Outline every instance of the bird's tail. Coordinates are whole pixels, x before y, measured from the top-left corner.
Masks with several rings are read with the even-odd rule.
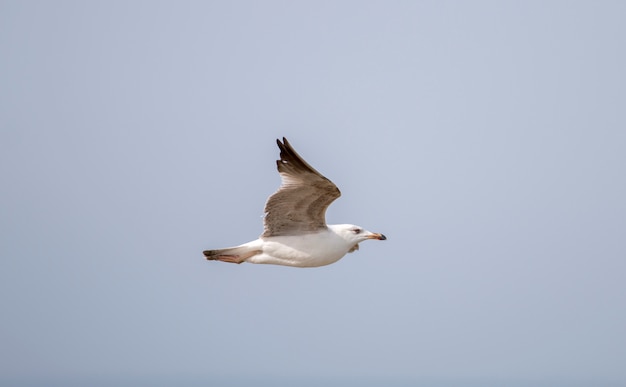
[[[260,253],[262,251],[245,244],[240,246],[216,250],[207,250],[203,252],[207,260],[214,260],[239,264],[243,262],[249,258]]]

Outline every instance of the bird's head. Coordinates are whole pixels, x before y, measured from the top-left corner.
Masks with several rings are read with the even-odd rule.
[[[366,230],[359,226],[348,224],[342,224],[340,225],[329,225],[328,227],[339,236],[348,242],[349,244],[354,246],[351,251],[358,249],[358,243],[368,239],[382,240],[386,240],[386,238],[383,234],[371,232]]]

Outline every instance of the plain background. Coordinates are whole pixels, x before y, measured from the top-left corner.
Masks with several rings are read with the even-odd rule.
[[[313,385],[551,386],[626,385],[626,182],[626,2],[601,1],[0,1],[0,308],[0,382],[16,385]],[[276,138],[286,136],[305,159],[339,186],[343,194],[328,210],[328,223],[354,223],[388,236],[387,242],[369,241],[334,265],[311,269],[204,261],[201,250],[245,243],[261,234],[264,201],[278,186]]]

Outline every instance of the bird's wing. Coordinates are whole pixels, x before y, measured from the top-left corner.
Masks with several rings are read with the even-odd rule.
[[[283,142],[277,141],[280,151],[280,160],[277,160],[277,167],[282,179],[282,183],[278,191],[269,197],[265,206],[264,231],[261,237],[266,237],[284,235],[297,235],[326,229],[325,214],[326,210],[331,203],[341,195],[339,189],[328,179],[323,176],[300,157],[283,136]]]

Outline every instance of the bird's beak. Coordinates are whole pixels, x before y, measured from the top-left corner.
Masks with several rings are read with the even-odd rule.
[[[385,236],[385,235],[378,233],[372,233],[366,238],[369,239],[384,240],[388,239]]]

